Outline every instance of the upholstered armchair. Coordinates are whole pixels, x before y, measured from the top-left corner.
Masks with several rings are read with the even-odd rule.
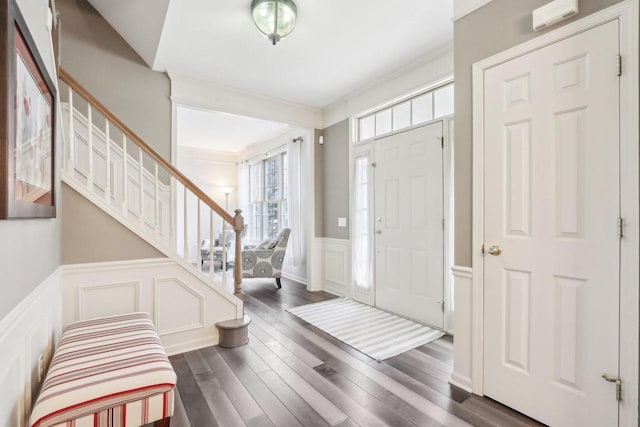
[[[242,252],[242,278],[275,278],[277,287],[281,289],[281,273],[287,245],[291,230],[288,228],[283,228],[275,238],[264,242],[253,248],[245,248]]]

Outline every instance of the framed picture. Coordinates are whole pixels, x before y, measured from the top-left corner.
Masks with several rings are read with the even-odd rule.
[[[24,20],[14,0],[0,0],[0,67],[2,71],[0,75],[0,219],[15,218],[52,218],[56,216],[55,178],[55,115],[56,95],[55,88]]]

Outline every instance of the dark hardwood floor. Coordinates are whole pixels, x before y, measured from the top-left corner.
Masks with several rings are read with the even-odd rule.
[[[171,422],[171,427],[248,426],[444,426],[541,426],[536,422],[489,399],[473,396],[448,384],[453,362],[453,343],[451,337],[446,337],[382,362],[375,361],[285,311],[288,308],[333,298],[330,294],[323,292],[309,293],[303,285],[284,279],[282,289],[278,290],[272,280],[248,280],[244,282],[245,307],[253,322],[250,327],[250,344],[236,349],[224,349],[216,346],[170,357],[178,376],[175,414]]]

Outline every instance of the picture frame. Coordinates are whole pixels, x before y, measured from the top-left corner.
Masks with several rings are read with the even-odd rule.
[[[0,68],[4,72],[0,74],[0,219],[41,218],[56,218],[55,164],[56,142],[56,90],[37,48],[35,42],[17,5],[15,0],[0,0]]]

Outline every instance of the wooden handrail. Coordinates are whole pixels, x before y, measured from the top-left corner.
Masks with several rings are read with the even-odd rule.
[[[242,229],[242,217],[237,213],[235,217],[228,213],[175,167],[168,162],[147,144],[86,90],[62,68],[59,69],[59,78],[63,81],[97,110],[114,124],[130,139],[181,183],[215,212],[225,221],[233,225],[235,230]]]

